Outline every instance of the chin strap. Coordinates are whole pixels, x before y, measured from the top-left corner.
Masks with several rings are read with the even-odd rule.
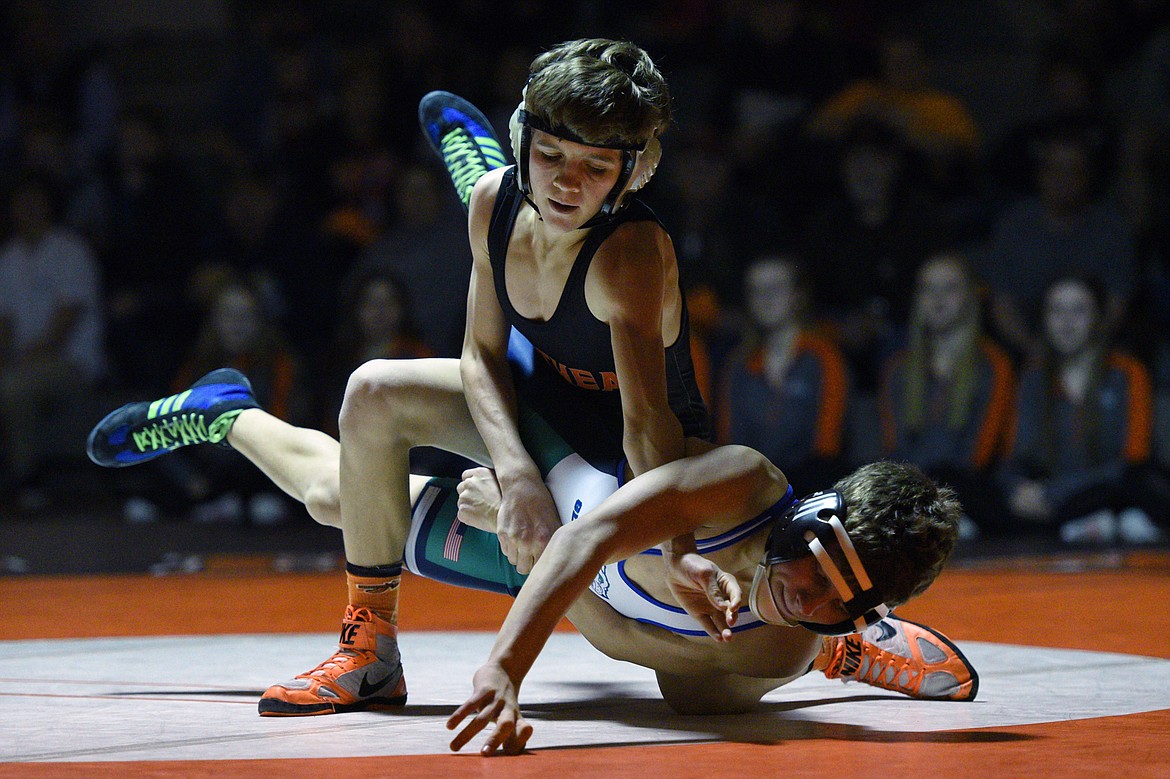
[[[788,627],[797,627],[779,617],[779,608],[770,585],[768,573],[770,567],[761,561],[757,566],[749,592],[749,608],[758,618],[770,624]],[[777,621],[764,620],[758,607],[761,588],[767,592],[773,610],[777,615]]]

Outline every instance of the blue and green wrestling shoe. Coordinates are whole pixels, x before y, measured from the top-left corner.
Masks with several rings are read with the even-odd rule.
[[[465,210],[469,207],[470,196],[476,182],[488,171],[508,164],[507,158],[487,118],[471,103],[449,92],[433,91],[423,97],[418,108],[419,121],[424,134],[434,150],[442,158]]]
[[[225,438],[236,417],[245,409],[261,407],[255,400],[249,380],[237,370],[224,368],[215,370],[205,375],[184,392],[152,401],[129,403],[107,415],[90,433],[87,443],[87,453],[91,460],[100,466],[116,468],[142,463],[184,446],[200,443],[226,444]]]

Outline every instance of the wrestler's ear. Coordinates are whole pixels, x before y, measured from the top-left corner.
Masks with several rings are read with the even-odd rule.
[[[522,154],[523,136],[524,128],[520,118],[520,115],[525,106],[525,102],[523,98],[511,116],[508,123],[510,140],[512,152],[515,161],[519,163]]]
[[[531,130],[523,120],[523,113],[525,109],[527,92],[527,84],[522,91],[522,98],[509,120],[509,137],[513,155],[515,162],[516,182],[520,191],[526,194],[530,194],[528,149],[531,141]]]
[[[638,154],[627,191],[634,192],[644,187],[654,174],[661,159],[661,144],[656,137],[650,139],[647,143],[645,149]]]

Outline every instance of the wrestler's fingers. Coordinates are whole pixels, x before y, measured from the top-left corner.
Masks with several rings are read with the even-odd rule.
[[[514,755],[521,754],[524,750],[527,743],[533,732],[533,727],[523,717],[519,717],[517,721],[512,734],[507,740],[504,745],[503,752],[508,755]]]
[[[706,578],[706,592],[708,600],[717,608],[724,612],[727,608],[737,607],[742,597],[742,591],[734,577],[720,570],[717,575]]]
[[[730,627],[730,623],[725,614],[713,615],[712,621],[719,635],[714,636],[717,641],[726,642],[731,640],[733,634]],[[732,616],[735,616],[733,611]]]
[[[468,722],[451,741],[449,746],[452,751],[458,751],[487,726],[498,714],[502,701],[496,701],[494,705],[486,707]],[[456,725],[449,720],[448,728],[453,730]]]
[[[449,717],[445,724],[447,730],[452,730],[458,726],[467,715],[477,709],[472,700],[468,700],[459,706]]]
[[[713,580],[708,583],[707,596],[709,604],[714,607],[696,617],[708,635],[718,641],[729,641],[732,635],[731,626],[736,622],[738,606],[733,601],[729,601],[720,591],[716,582]]]
[[[466,744],[486,726],[486,721],[482,721],[477,718],[474,718],[468,722],[451,741],[449,745],[450,750],[454,752],[460,751]]]
[[[711,599],[713,604],[720,609],[725,620],[725,627],[734,625],[738,617],[738,611],[742,603],[742,590],[737,580],[725,572],[721,572],[713,586],[715,591]]]
[[[513,541],[510,536],[500,535],[498,538],[501,551],[507,558],[509,562],[519,570],[522,560],[517,546]],[[521,574],[527,572],[520,570]]]
[[[528,549],[517,551],[515,565],[518,573],[526,575],[530,573],[534,566],[538,555]]]
[[[700,626],[708,636],[717,641],[721,641],[726,640],[725,635],[730,637],[730,630],[728,630],[722,620],[722,615],[693,615]]]
[[[488,703],[492,700],[494,693],[488,689],[474,694],[455,710],[449,717],[446,723],[447,730],[452,730],[456,728],[462,720],[471,714],[480,711]]]
[[[721,571],[718,578],[720,588],[726,601],[726,609],[736,612],[743,603],[743,593],[742,588],[738,581],[735,577],[728,573]]]
[[[489,756],[493,754],[499,749],[503,748],[506,753],[515,728],[515,717],[511,712],[504,710],[497,719],[495,729],[480,749],[480,753],[485,756]]]

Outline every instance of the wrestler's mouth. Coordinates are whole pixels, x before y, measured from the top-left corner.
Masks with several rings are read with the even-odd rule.
[[[568,214],[572,213],[579,208],[579,206],[566,204],[550,199],[547,202],[551,209],[556,212],[562,214]]]

